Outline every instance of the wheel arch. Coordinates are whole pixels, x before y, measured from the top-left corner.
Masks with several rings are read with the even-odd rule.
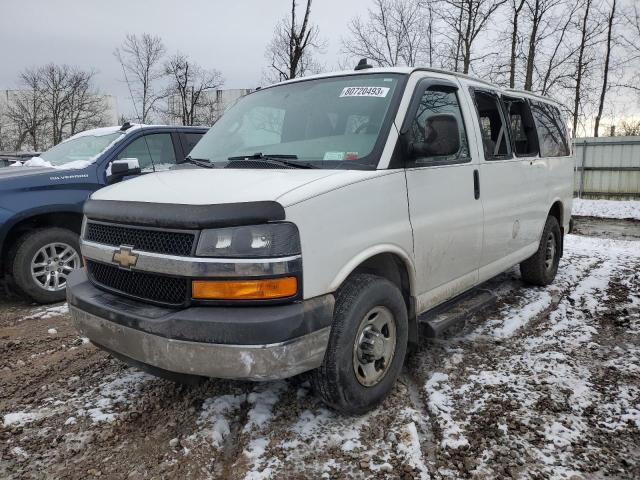
[[[409,321],[409,341],[415,344],[418,340],[418,331],[416,315],[415,288],[415,268],[408,254],[401,249],[391,245],[382,245],[363,252],[350,261],[339,273],[331,284],[331,291],[336,291],[353,273],[370,273],[386,279],[398,286],[405,300]]]
[[[564,221],[564,207],[562,202],[560,199],[556,199],[552,204],[549,210],[548,215],[553,216],[557,219],[560,225],[561,229],[563,229]]]
[[[564,205],[560,199],[556,199],[552,204],[548,212],[548,216],[552,216],[556,218],[560,227],[561,234],[560,243],[560,256],[563,256],[564,238],[565,233],[564,220]]]
[[[1,245],[2,270],[6,273],[8,262],[7,255],[18,238],[31,229],[45,227],[56,227],[65,228],[80,234],[82,219],[82,212],[70,209],[60,210],[47,208],[45,209],[36,209],[24,212],[19,216],[15,217],[10,225],[7,229]]]

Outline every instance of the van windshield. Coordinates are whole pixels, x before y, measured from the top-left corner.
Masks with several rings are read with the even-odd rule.
[[[191,151],[190,157],[199,160],[206,160],[220,166],[242,168],[243,157],[292,159],[319,168],[375,168],[386,136],[393,112],[391,106],[400,93],[401,76],[396,74],[364,74],[352,76],[334,77],[302,81],[268,88],[250,94],[228,110]]]

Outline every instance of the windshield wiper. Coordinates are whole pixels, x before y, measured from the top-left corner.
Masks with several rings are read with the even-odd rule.
[[[208,159],[194,158],[190,157],[192,156],[188,156],[184,158],[186,162],[205,168],[215,168],[215,167]]]
[[[320,168],[308,162],[300,162],[294,161],[298,158],[297,155],[277,154],[264,154],[259,152],[251,155],[233,156],[228,158],[229,161],[257,160],[269,164],[276,164],[298,168],[306,168],[310,169],[315,168]]]

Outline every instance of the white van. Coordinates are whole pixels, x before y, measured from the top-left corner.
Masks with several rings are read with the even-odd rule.
[[[260,380],[283,378],[309,371],[317,393],[330,405],[343,412],[358,413],[374,407],[389,393],[401,369],[409,343],[420,342],[419,333],[437,334],[491,299],[491,293],[476,286],[519,263],[524,282],[543,286],[554,280],[569,224],[572,199],[573,164],[565,123],[556,102],[525,92],[505,90],[469,76],[422,68],[373,69],[361,62],[356,70],[299,79],[262,89],[243,98],[222,117],[192,150],[190,167],[152,174],[97,191],[85,205],[81,247],[86,267],[69,277],[67,293],[72,315],[81,334],[116,356],[161,375],[185,375]]]

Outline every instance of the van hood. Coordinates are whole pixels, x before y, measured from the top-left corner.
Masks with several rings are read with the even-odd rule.
[[[377,175],[375,171],[349,170],[299,169],[185,169],[149,174],[104,188],[94,193],[91,198],[95,200],[105,200],[194,205],[206,205],[261,201],[277,201],[284,206],[292,204],[341,186]]]

